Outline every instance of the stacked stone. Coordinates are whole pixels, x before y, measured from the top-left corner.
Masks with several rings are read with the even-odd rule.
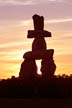
[[[53,58],[54,50],[52,49],[47,50],[46,43],[44,38],[47,37],[51,37],[51,33],[47,31],[44,30],[44,18],[43,16],[35,15],[33,17],[34,26],[34,30],[29,30],[28,33],[27,38],[34,38],[34,40],[32,46],[32,51],[26,52],[23,57],[24,58],[24,62],[22,63],[21,68],[19,75],[20,78],[29,79],[34,79],[36,77],[37,71],[37,67],[35,61],[36,60],[42,59],[41,65],[41,69],[42,75],[45,79],[46,78],[53,76],[56,68],[56,66],[55,66]]]

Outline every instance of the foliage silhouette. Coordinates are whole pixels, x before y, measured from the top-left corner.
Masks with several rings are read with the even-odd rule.
[[[27,81],[23,79],[13,77],[10,79],[0,81],[0,97],[3,98],[72,98],[72,74],[71,76],[67,76],[63,75],[64,76],[52,76],[51,78],[47,79],[45,79],[41,77],[36,77],[38,78],[32,81],[32,80]]]

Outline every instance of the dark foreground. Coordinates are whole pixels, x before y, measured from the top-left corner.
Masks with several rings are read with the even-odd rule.
[[[21,99],[19,98],[24,99],[24,98],[27,99],[29,98],[34,99],[72,99],[72,76],[68,77],[69,76],[54,76],[51,78],[47,79],[47,80],[42,78],[38,78],[33,80],[25,81],[21,79],[13,77],[10,79],[0,81],[0,98],[15,98],[19,99],[17,98]]]
[[[0,99],[0,108],[72,108],[72,100],[70,99]]]
[[[17,78],[13,77],[10,79],[0,81],[0,108],[7,108],[5,107],[10,108],[35,108],[39,107],[44,108],[49,108],[47,107],[51,108],[55,107],[59,108],[63,107],[64,108],[70,108],[70,107],[72,108],[72,76],[67,77],[69,76],[62,75],[64,76],[53,76],[53,77],[46,80],[47,79],[41,78],[39,76],[39,78],[32,80],[27,81]]]

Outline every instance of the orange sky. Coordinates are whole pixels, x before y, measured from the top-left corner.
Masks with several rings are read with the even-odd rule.
[[[47,48],[50,49],[50,48],[55,50],[54,55],[54,59],[57,66],[56,73],[54,74],[68,74],[68,75],[72,74],[72,11],[71,13],[72,7],[72,1],[68,0],[45,0],[45,2],[44,2],[40,0],[30,0],[26,1],[20,0],[13,0],[15,1],[10,0],[5,2],[4,0],[0,0],[0,79],[6,78],[10,78],[13,75],[18,76],[20,68],[20,66],[23,60],[23,55],[26,51],[30,51],[32,45],[33,39],[27,39],[27,32],[29,29],[33,29],[32,15],[36,13],[37,13],[44,16],[45,18],[45,30],[47,30],[51,32],[52,33],[52,37],[50,38],[46,38]],[[38,62],[37,60],[37,65],[41,66],[40,65],[40,61]],[[71,3],[68,2],[70,1]]]

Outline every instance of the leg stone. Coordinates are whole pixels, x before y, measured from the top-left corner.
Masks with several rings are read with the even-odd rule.
[[[48,78],[53,76],[56,69],[56,64],[55,66],[54,62],[52,58],[50,59],[43,59],[41,63],[41,71],[44,78],[48,79]]]
[[[36,60],[29,59],[25,59],[23,63],[21,65],[20,74],[19,72],[19,77],[22,79],[28,80],[29,81],[34,79],[36,75],[37,71],[37,67],[35,61]]]

